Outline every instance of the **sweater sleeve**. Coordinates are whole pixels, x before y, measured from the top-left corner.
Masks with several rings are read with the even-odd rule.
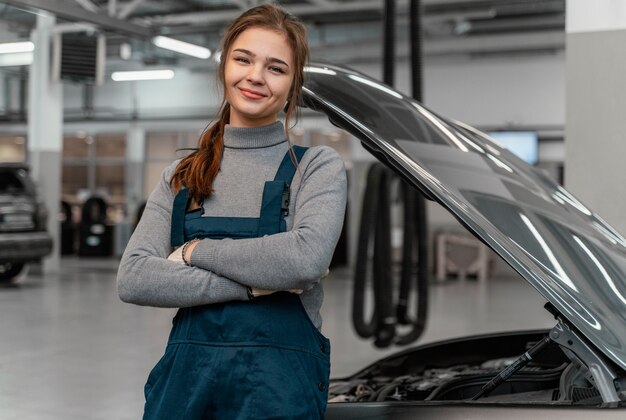
[[[166,260],[171,252],[170,240],[171,214],[174,195],[169,185],[169,181],[177,163],[177,161],[163,172],[161,180],[149,198],[140,221],[129,242],[122,257],[117,274],[117,283],[118,293],[122,301],[141,305],[161,307],[186,307],[237,300],[248,300],[247,287],[209,271]]]
[[[270,290],[285,290],[295,288],[307,290],[320,280],[330,263],[343,224],[347,193],[347,180],[343,161],[334,149],[327,147],[317,147],[306,152],[312,154],[308,160],[306,155],[302,162],[309,161],[304,168],[301,164],[302,178],[295,200],[293,226],[292,230],[259,238],[231,240],[230,239],[218,240],[205,239],[199,242],[192,253],[191,264],[234,280],[247,286]]]

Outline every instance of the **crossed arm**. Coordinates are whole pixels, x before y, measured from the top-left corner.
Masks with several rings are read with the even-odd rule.
[[[118,293],[123,301],[143,305],[166,307],[183,307],[247,299],[247,287],[270,290],[308,289],[318,282],[327,269],[340,233],[344,215],[346,198],[346,178],[342,160],[331,148],[322,148],[311,151],[318,154],[311,158],[306,168],[301,168],[303,177],[292,208],[295,214],[291,231],[259,238],[232,240],[217,240],[205,239],[197,243],[191,251],[191,267],[167,260],[171,252],[170,243],[171,210],[174,197],[168,182],[175,165],[165,170],[159,185],[150,197],[140,222],[123,255],[118,274]]]

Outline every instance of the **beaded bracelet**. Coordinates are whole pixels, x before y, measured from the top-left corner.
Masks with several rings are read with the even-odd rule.
[[[182,247],[182,260],[185,265],[190,266],[191,266],[190,262],[186,260],[185,256],[188,246],[191,244],[199,241],[199,239],[193,239],[193,240],[186,242]]]

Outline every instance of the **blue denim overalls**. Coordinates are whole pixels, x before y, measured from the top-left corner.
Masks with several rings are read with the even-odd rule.
[[[303,307],[298,295],[286,292],[279,292],[251,301],[238,301],[178,309],[165,353],[149,375],[145,388],[146,401],[144,419],[172,420],[179,419],[322,419],[326,406],[330,363],[329,359],[330,343],[313,325]],[[172,214],[172,246],[177,247],[194,238],[252,238],[286,231],[285,217],[288,213],[289,201],[289,186],[296,171],[288,152],[284,158],[273,181],[265,182],[260,218],[218,217],[203,217],[201,209],[187,213],[188,201],[188,189],[182,189],[175,197]],[[294,150],[299,162],[307,148],[294,146]]]

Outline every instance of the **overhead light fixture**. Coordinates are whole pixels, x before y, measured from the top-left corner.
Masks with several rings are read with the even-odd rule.
[[[20,53],[12,53],[0,54],[0,67],[23,66],[32,64],[33,60],[33,52],[22,52]]]
[[[122,43],[119,50],[120,58],[124,60],[129,60],[132,56],[132,48],[130,44],[128,43]]]
[[[29,41],[20,42],[0,43],[0,67],[30,65],[33,61],[34,44]]]
[[[196,45],[171,38],[163,36],[157,36],[152,39],[153,44],[158,47],[203,59],[207,59],[211,57],[211,51],[207,48]]]
[[[19,53],[25,53],[34,51],[34,44],[28,40],[23,42],[0,43],[0,54]]]
[[[150,70],[148,71],[127,71],[113,72],[111,76],[112,80],[117,81],[126,81],[149,80],[166,80],[174,78],[174,70]]]

